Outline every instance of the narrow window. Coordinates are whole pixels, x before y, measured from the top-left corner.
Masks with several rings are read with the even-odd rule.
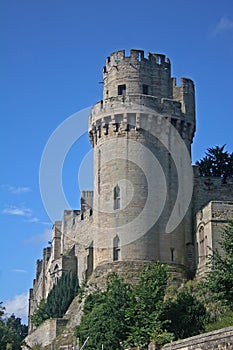
[[[144,84],[143,85],[143,93],[144,95],[148,95],[148,85]]]
[[[171,256],[171,260],[173,263],[174,259],[174,248],[170,248]]]
[[[204,226],[201,226],[199,230],[199,256],[200,260],[204,260],[205,258],[205,245],[204,230]]]
[[[88,252],[87,261],[87,277],[88,277],[92,274],[93,270],[93,241],[90,246],[87,248]]]
[[[120,189],[118,185],[115,187],[114,188],[114,210],[119,209],[120,209]]]
[[[101,152],[102,151],[98,150],[98,181],[97,179],[98,183],[97,185],[98,187],[98,194],[100,194],[100,174],[101,160]]]
[[[116,235],[113,240],[113,261],[119,261],[120,259],[120,240],[118,236],[119,235]]]
[[[118,85],[118,95],[124,95],[125,97],[126,93],[126,85],[124,84],[122,85]]]

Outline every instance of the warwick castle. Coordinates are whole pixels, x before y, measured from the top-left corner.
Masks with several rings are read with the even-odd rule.
[[[207,270],[207,257],[211,248],[217,248],[221,230],[228,220],[233,218],[233,178],[224,183],[220,177],[200,177],[198,167],[191,165],[191,146],[196,130],[195,109],[195,90],[193,81],[187,78],[181,78],[180,84],[171,75],[171,62],[165,55],[150,53],[145,57],[144,51],[132,49],[127,57],[124,50],[112,53],[107,59],[103,71],[103,99],[93,106],[89,119],[89,136],[94,156],[94,191],[82,191],[80,210],[64,210],[63,218],[53,224],[51,246],[43,248],[43,258],[36,263],[36,275],[29,293],[29,335],[26,339],[31,346],[40,329],[35,329],[30,322],[30,316],[34,313],[42,299],[46,299],[50,290],[64,272],[71,271],[76,274],[80,285],[94,280],[101,285],[101,279],[112,270],[127,275],[134,279],[145,264],[157,261],[169,265],[171,273],[180,281],[193,276],[201,278]],[[74,317],[72,322],[74,328],[79,321]],[[49,339],[45,346],[56,336],[56,332]]]

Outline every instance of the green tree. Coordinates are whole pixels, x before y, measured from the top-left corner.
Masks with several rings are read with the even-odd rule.
[[[224,150],[225,149],[225,145],[221,146],[221,147],[217,146],[212,148],[208,148],[205,157],[199,161],[196,162],[196,165],[199,166],[199,171],[201,176],[207,176],[222,177],[224,183],[228,177],[233,177],[233,153],[230,154],[229,152]]]
[[[172,339],[172,334],[167,334],[167,330],[163,330],[164,323],[161,318],[163,307],[163,303],[167,286],[167,281],[168,277],[167,270],[167,266],[159,263],[157,263],[148,266],[141,274],[139,284],[134,289],[134,298],[135,302],[133,306],[129,311],[131,319],[130,326],[130,333],[127,339],[127,343],[132,346],[141,346],[139,347],[147,346],[151,340],[152,341],[163,343],[163,340]]]
[[[209,256],[210,272],[209,272],[205,283],[205,287],[210,291],[214,300],[219,301],[223,304],[227,306],[233,311],[233,275],[232,271],[233,261],[233,219],[225,227],[223,230],[221,240],[219,243],[222,250],[223,254],[220,253],[218,249],[213,250],[212,254]]]
[[[59,318],[63,317],[68,308],[70,304],[77,294],[78,290],[78,280],[76,275],[66,272],[68,273],[63,273],[58,282],[54,285],[52,289],[48,295],[47,300],[42,300],[39,306],[32,316],[31,315],[31,320],[34,325],[38,326],[48,318]]]
[[[0,350],[6,349],[5,348],[6,342],[4,340],[6,334],[6,330],[4,322],[2,317],[4,314],[4,310],[6,309],[2,306],[2,302],[0,302]]]
[[[186,289],[188,288],[184,288],[178,292],[175,298],[167,300],[164,305],[162,320],[170,320],[165,326],[167,330],[175,335],[175,339],[184,338],[199,334],[205,330],[205,325],[208,319],[207,311],[203,303],[199,300]]]
[[[131,286],[123,281],[122,277],[118,276],[115,274],[109,274],[107,282],[107,290],[104,292],[97,292],[88,296],[86,299],[84,307],[84,314],[79,325],[76,330],[76,336],[80,338],[81,343],[83,343],[89,335],[89,339],[84,349],[101,349],[102,345],[109,350],[113,350],[120,349],[121,347],[120,343],[126,340],[128,325],[128,321],[126,317],[127,312],[126,311],[130,306],[132,302],[132,290]]]
[[[148,266],[140,276],[140,280],[138,285],[133,287],[123,281],[122,277],[112,274],[108,277],[106,292],[97,292],[88,296],[84,305],[84,314],[76,331],[76,336],[80,338],[82,344],[88,336],[89,339],[85,348],[90,349],[100,349],[103,343],[104,348],[112,349],[116,350],[121,348],[121,343],[125,346],[145,346],[151,341],[156,341],[159,345],[169,341],[174,337],[162,327],[167,322],[163,322],[160,318],[167,282],[167,266],[157,263],[152,266]]]
[[[24,338],[26,337],[27,333],[27,326],[21,324],[21,319],[12,315],[10,317],[6,317],[4,312],[5,308],[2,306],[2,302],[0,302],[0,350],[4,350],[7,348],[9,348],[13,350],[21,350],[21,345]]]
[[[61,277],[58,281],[56,285],[52,288],[51,292],[50,292],[46,301],[46,310],[49,316],[53,318],[58,318],[63,317],[64,314],[67,310],[71,302],[77,294],[78,290],[78,280],[76,276],[76,275],[68,273],[63,273]]]
[[[28,331],[27,326],[21,324],[21,319],[17,317],[14,316],[16,315],[11,315],[10,317],[6,319],[6,323],[5,323],[7,331],[7,334],[6,341],[9,347],[13,350],[17,350],[21,349],[22,340],[26,337]]]
[[[167,290],[168,270],[166,265],[159,263],[147,266],[141,274],[137,285],[132,286],[124,282],[123,279],[115,274],[109,275],[107,283],[107,288],[105,292],[98,291],[88,296],[85,301],[83,310],[83,314],[80,325],[76,328],[76,335],[80,340],[82,344],[89,337],[85,349],[100,349],[102,345],[110,350],[117,350],[123,347],[138,348],[147,348],[148,344],[152,341],[159,345],[167,343],[176,338],[182,338],[197,334],[204,330],[204,327],[207,320],[207,312],[202,302],[200,301],[186,288],[173,294],[173,298],[166,295]]]
[[[46,301],[42,299],[36,311],[31,316],[31,321],[33,325],[37,327],[38,326],[43,323],[46,319],[50,318],[50,316],[48,312],[47,313],[47,308]]]

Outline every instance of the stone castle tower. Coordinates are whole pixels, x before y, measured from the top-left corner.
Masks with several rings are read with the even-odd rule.
[[[106,61],[106,65],[103,70],[103,100],[94,105],[89,121],[89,133],[94,153],[94,220],[96,225],[94,243],[95,250],[94,257],[94,267],[104,263],[118,260],[125,261],[137,260],[148,261],[160,261],[186,267],[188,263],[187,258],[187,248],[192,241],[190,226],[192,221],[188,212],[184,219],[180,218],[179,225],[167,234],[166,227],[178,194],[179,181],[176,166],[184,172],[192,165],[189,156],[175,164],[172,154],[178,155],[181,142],[189,155],[195,130],[195,103],[194,84],[190,79],[182,78],[180,87],[176,85],[176,79],[171,77],[171,67],[169,59],[160,54],[149,54],[144,58],[144,52],[139,50],[131,50],[129,56],[122,50],[113,53]],[[176,203],[180,208],[183,203]]]
[[[112,53],[107,59],[103,72],[103,99],[93,106],[89,120],[89,136],[93,147],[94,159],[94,191],[81,191],[81,210],[65,210],[61,221],[56,221],[53,226],[51,247],[44,248],[42,260],[37,260],[36,269],[36,276],[29,294],[29,334],[27,341],[30,346],[43,340],[44,334],[38,329],[34,332],[30,317],[38,307],[42,299],[46,299],[50,290],[65,271],[76,273],[80,284],[91,279],[95,282],[111,271],[138,273],[145,263],[156,261],[168,264],[171,270],[184,277],[188,271],[196,272],[197,277],[205,273],[209,247],[216,248],[222,227],[233,217],[233,178],[223,183],[220,178],[208,178],[200,176],[197,167],[191,167],[191,146],[195,131],[195,99],[194,84],[190,79],[182,78],[179,86],[171,75],[171,67],[169,59],[160,54],[149,54],[145,58],[142,50],[131,50],[129,56],[123,50]],[[77,324],[74,317],[73,326]]]

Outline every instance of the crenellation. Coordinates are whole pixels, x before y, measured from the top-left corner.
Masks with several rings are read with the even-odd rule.
[[[42,270],[42,260],[41,259],[37,259],[36,264],[36,279],[37,281]]]
[[[93,208],[93,198],[94,192],[89,190],[89,191],[86,190],[84,191],[85,190],[81,191],[81,212],[84,212],[89,209]]]
[[[51,255],[51,247],[47,247],[43,249],[43,261],[46,265],[49,260]]]
[[[110,67],[123,61],[134,62],[140,62],[142,61],[148,63],[150,62],[155,63],[159,65],[165,65],[167,68],[170,64],[170,60],[165,56],[167,55],[156,53],[147,53],[147,57],[145,57],[145,53],[144,50],[134,49],[130,49],[130,53],[128,56],[125,54],[125,50],[120,50],[113,52],[110,56],[106,58],[106,66],[103,68],[110,66]]]
[[[127,96],[127,95],[142,94],[168,98],[172,97],[172,86],[170,74],[170,62],[163,54],[148,54],[148,58],[144,58],[144,51],[140,50],[131,50],[130,55],[125,57],[125,51],[119,51],[112,54],[106,62],[106,65],[103,70],[104,94],[104,100],[105,102],[110,98],[118,95]]]
[[[61,253],[61,238],[62,234],[61,229],[61,225],[62,225],[61,221],[56,221],[52,229],[52,247],[51,245],[52,251],[52,260],[55,260],[60,257]]]

